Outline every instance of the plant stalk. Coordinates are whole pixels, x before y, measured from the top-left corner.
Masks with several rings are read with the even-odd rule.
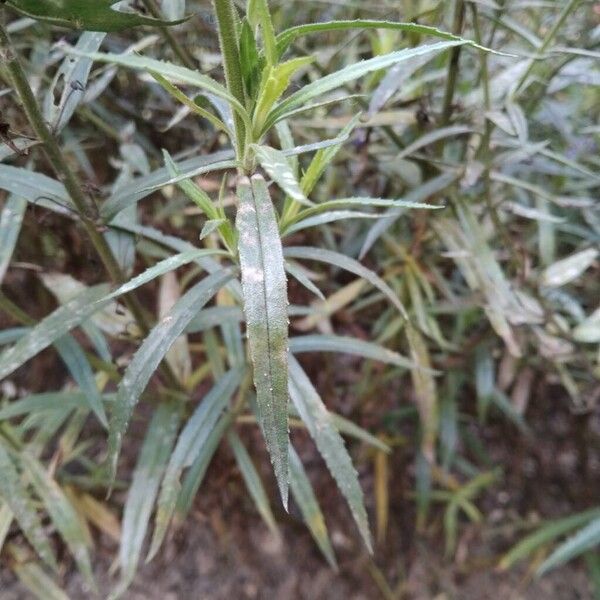
[[[544,54],[565,22],[567,18],[578,6],[582,0],[570,0],[564,7],[554,24],[545,37],[537,53],[540,56]],[[531,74],[537,62],[535,58],[530,60],[528,67],[516,85],[514,92],[514,96],[516,96]]]
[[[459,61],[461,50],[461,46],[456,46],[451,50],[443,107],[440,122],[441,127],[447,126],[452,115],[454,94],[458,77],[459,65]],[[452,33],[459,36],[462,32],[464,22],[465,10],[464,0],[456,0]]]
[[[13,49],[10,39],[3,25],[0,22],[0,62],[6,66],[15,89],[19,97],[28,120],[33,130],[40,141],[47,158],[58,179],[62,182],[77,211],[83,225],[112,282],[117,285],[124,283],[126,279],[108,243],[101,232],[96,218],[97,208],[94,202],[84,193],[82,185],[77,176],[70,168],[54,136],[44,119],[17,55]],[[134,317],[143,335],[147,335],[150,329],[142,306],[133,294],[126,294],[123,299],[126,305]],[[162,362],[161,369],[169,385],[181,389],[178,380],[168,365]]]
[[[160,28],[163,36],[173,52],[181,62],[185,66],[190,69],[196,70],[197,66],[194,60],[188,51],[181,45],[172,31],[166,27]],[[144,5],[150,14],[155,18],[160,19],[164,18],[159,6],[155,0],[142,0]]]

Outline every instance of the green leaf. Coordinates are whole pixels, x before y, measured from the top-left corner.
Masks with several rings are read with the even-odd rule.
[[[60,410],[82,408],[86,407],[87,401],[84,393],[71,391],[63,391],[59,392],[53,392],[30,395],[12,402],[0,409],[0,421],[10,419],[31,413],[33,414],[45,411]],[[105,401],[108,396],[104,396]]]
[[[221,414],[240,383],[243,374],[243,370],[233,370],[221,377],[199,405],[184,427],[178,439],[174,450],[169,460],[161,486],[155,518],[155,526],[147,561],[151,560],[156,554],[164,538],[168,526],[176,507],[178,495],[181,488],[180,478],[184,469],[191,466],[205,451],[207,447],[207,442]]]
[[[31,559],[21,547],[11,544],[8,548],[8,552],[12,555],[11,567],[21,582],[34,596],[40,600],[69,600],[69,598],[63,590],[50,578],[39,564]]]
[[[278,531],[268,498],[259,475],[245,447],[242,443],[238,435],[234,432],[230,431],[227,438],[247,488],[262,518],[273,534],[278,535]]]
[[[407,312],[399,299],[392,289],[378,276],[372,271],[354,259],[343,254],[321,248],[305,247],[286,247],[283,254],[287,257],[311,260],[328,263],[355,274],[363,278],[383,293],[401,313],[404,318],[407,318]]]
[[[363,30],[374,29],[387,29],[405,32],[409,34],[415,34],[428,35],[448,40],[452,40],[470,44],[475,47],[483,50],[487,49],[474,43],[447,32],[438,29],[433,27],[412,23],[402,23],[380,20],[372,20],[360,19],[358,20],[340,20],[327,22],[304,24],[290,28],[280,33],[277,37],[277,48],[280,55],[284,53],[293,41],[299,37],[317,33],[324,33],[335,31],[357,29]]]
[[[0,443],[0,477],[2,481],[0,488],[0,496],[10,509],[26,538],[43,561],[51,567],[57,570],[57,564],[50,544],[44,532],[44,528],[33,503],[12,459],[2,443]]]
[[[172,96],[187,107],[194,113],[206,119],[214,126],[217,131],[223,131],[233,138],[233,134],[223,122],[209,111],[203,108],[196,102],[187,96],[173,84],[160,74],[150,70],[150,75]]]
[[[239,205],[236,224],[239,234],[238,245],[241,265],[244,306],[254,382],[256,387],[259,419],[274,469],[284,507],[287,507],[288,485],[288,431],[287,408],[288,401],[287,378],[288,339],[287,286],[282,249],[275,212],[264,179],[259,175],[254,175],[251,180],[243,177],[238,186]]]
[[[371,72],[387,68],[395,64],[432,52],[440,52],[467,43],[465,40],[452,40],[401,50],[356,63],[344,68],[339,71],[323,77],[305,86],[281,102],[270,114],[268,122],[273,123],[285,117],[288,112],[306,104],[311,100],[332,90],[338,88]]]
[[[540,527],[533,533],[527,536],[509,551],[502,559],[499,564],[499,568],[503,570],[511,568],[514,564],[530,555],[542,546],[551,543],[557,538],[587,524],[600,517],[600,507],[583,512],[574,514],[564,518],[550,521]]]
[[[311,206],[312,204],[303,193],[290,165],[282,152],[267,146],[251,145],[261,165],[269,175],[289,197],[296,201],[306,205]]]
[[[134,408],[151,377],[171,346],[182,333],[194,317],[203,307],[233,275],[232,271],[224,269],[205,278],[185,293],[175,304],[169,312],[151,331],[133,357],[119,385],[110,420],[108,447],[108,457],[111,480],[115,477],[118,457],[122,443],[123,436],[128,427]]]
[[[289,357],[289,386],[290,396],[301,418],[315,442],[319,451],[326,463],[328,468],[349,505],[351,512],[369,552],[372,552],[371,538],[367,514],[365,509],[363,493],[358,480],[358,476],[351,459],[346,449],[344,441],[335,427],[330,415],[317,392],[295,358]]]
[[[330,211],[300,220],[285,229],[287,235],[310,228],[322,225],[350,219],[377,219],[385,216],[377,213],[370,213],[348,210],[341,210],[337,211]]]
[[[296,263],[288,261],[285,261],[285,267],[286,271],[307,289],[317,296],[321,300],[325,301],[325,297],[321,291],[310,279],[303,268]]]
[[[201,89],[227,101],[236,112],[247,120],[248,118],[246,111],[242,104],[221,84],[204,74],[172,63],[133,54],[85,53],[77,51],[73,48],[67,47],[63,50],[68,54],[86,57],[98,62],[118,65],[142,71],[148,73],[155,73],[174,83],[186,84]]]
[[[20,456],[24,470],[36,493],[41,500],[52,521],[72,554],[79,569],[88,584],[94,589],[96,588],[93,576],[92,569],[87,547],[87,536],[78,514],[58,484],[37,460],[27,452],[23,452]]]
[[[192,506],[193,501],[202,482],[209,464],[220,442],[233,420],[233,412],[227,412],[217,423],[211,432],[200,450],[200,452],[186,474],[177,501],[176,510],[178,518],[181,520],[188,514]]]
[[[284,63],[273,65],[267,64],[264,69],[261,80],[259,93],[254,112],[253,138],[257,141],[265,134],[269,127],[265,125],[268,121],[268,117],[272,108],[281,97],[289,85],[292,75],[301,68],[311,63],[314,59],[311,57],[298,57]]]
[[[264,48],[264,52],[268,65],[275,65],[278,61],[278,52],[275,34],[267,0],[248,0],[247,13],[249,22],[255,27],[260,24],[262,33]]]
[[[110,8],[120,0],[97,0],[92,3],[88,0],[7,0],[6,5],[23,15],[43,22],[72,29],[91,31],[114,32],[137,26],[145,25],[163,27],[177,25],[188,19],[181,19],[174,21],[168,21],[156,19],[129,12],[121,12]]]
[[[19,339],[15,345],[0,354],[0,379],[4,378],[42,350],[79,325],[96,312],[107,306],[116,298],[131,291],[161,275],[183,265],[206,256],[225,253],[218,250],[198,250],[193,248],[180,254],[165,259],[124,284],[108,295],[108,285],[102,284],[85,289],[46,317]]]
[[[411,369],[416,366],[413,361],[395,352],[377,344],[351,337],[331,335],[320,335],[316,334],[290,338],[289,343],[290,351],[294,354],[306,352],[334,352],[351,354],[393,365],[404,368]]]
[[[126,501],[124,511],[119,559],[121,571],[121,580],[111,596],[114,598],[122,595],[133,579],[137,569],[150,517],[158,490],[177,432],[181,415],[181,408],[177,402],[161,403],[154,414],[147,431],[140,453]]]
[[[89,59],[81,58],[75,60],[71,57],[65,57],[55,74],[51,84],[45,93],[44,104],[44,117],[55,134],[61,131],[70,121],[78,105],[84,100],[85,92],[91,69],[92,63]],[[82,51],[97,51],[105,38],[107,34],[87,31],[79,37],[76,47]],[[58,93],[59,84],[62,84],[62,92]]]
[[[230,159],[234,157],[232,150],[226,150],[207,155],[203,155],[173,164],[174,170],[179,173],[175,179],[171,174],[171,169],[167,166],[158,169],[147,175],[134,179],[130,182],[118,187],[113,194],[101,207],[100,212],[105,220],[110,220],[118,213],[165,186],[222,168],[236,167],[236,162]],[[0,164],[0,188],[2,188],[2,170]]]
[[[242,22],[240,34],[240,62],[246,95],[250,99],[256,98],[257,90],[260,78],[260,66],[261,62],[259,56],[255,38],[251,27],[245,18]]]
[[[552,569],[557,567],[589,550],[593,549],[600,545],[600,517],[595,519],[558,547],[554,551],[544,562],[538,569],[538,574],[542,575]]]
[[[95,377],[89,362],[84,352],[79,344],[72,336],[67,334],[57,339],[54,344],[60,355],[63,361],[67,366],[73,378],[84,394],[88,407],[92,410],[99,420],[102,425],[106,427],[108,422],[102,401],[101,395],[98,389]]]
[[[541,285],[552,287],[560,287],[572,281],[577,278],[594,263],[600,254],[596,248],[589,248],[558,261],[546,268],[543,272],[540,279]]]
[[[304,521],[317,545],[332,568],[337,570],[337,564],[332,546],[329,537],[325,521],[311,484],[307,476],[301,461],[291,444],[289,448],[290,454],[290,486],[292,494],[302,514]]]
[[[1,284],[12,257],[21,228],[23,218],[27,204],[27,200],[11,194],[3,206],[0,216],[0,282]]]
[[[103,305],[101,301],[105,298],[109,288],[107,284],[101,284],[86,289],[43,319],[16,342],[14,346],[5,350],[0,356],[0,380],[14,371],[31,358],[63,336],[71,329],[77,326],[86,319]]]

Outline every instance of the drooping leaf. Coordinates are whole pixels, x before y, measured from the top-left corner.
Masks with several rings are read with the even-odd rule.
[[[221,377],[210,391],[204,398],[188,421],[180,434],[168,464],[161,486],[155,519],[155,526],[147,561],[151,560],[156,554],[164,538],[168,526],[176,507],[179,492],[181,488],[180,478],[184,469],[191,466],[204,451],[209,437],[228,402],[240,383],[243,372],[239,370],[233,370]]]
[[[600,508],[595,508],[583,512],[577,513],[561,519],[550,521],[542,525],[533,533],[527,536],[505,554],[499,564],[499,568],[503,570],[511,568],[514,564],[530,555],[542,546],[552,542],[561,536],[567,534],[596,520],[600,517]]]
[[[42,560],[54,569],[58,567],[50,543],[44,532],[43,526],[24,482],[21,478],[14,463],[5,447],[0,442],[0,477],[2,481],[0,488],[0,496],[4,502],[10,509],[25,536]]]
[[[193,318],[203,307],[233,275],[232,270],[224,269],[222,271],[208,276],[185,293],[169,312],[152,330],[135,354],[120,382],[110,420],[108,447],[108,457],[111,479],[115,477],[118,457],[122,443],[123,436],[127,428],[135,406],[154,372],[175,340],[180,336]]]
[[[576,534],[558,546],[539,568],[537,572],[541,575],[558,566],[559,566],[591,549],[598,547],[600,544],[600,517],[598,517],[580,530]]]
[[[97,0],[92,3],[86,0],[7,0],[6,4],[21,14],[28,17],[51,24],[68,28],[87,31],[114,32],[137,26],[145,25],[162,27],[178,25],[187,19],[181,19],[174,21],[168,21],[151,18],[136,13],[116,11],[110,8],[120,0]]]
[[[363,493],[358,480],[358,476],[344,443],[319,395],[295,358],[290,356],[289,363],[289,384],[290,396],[302,420],[307,428],[326,464],[348,504],[363,539],[369,551],[372,552],[371,537],[367,514],[365,509]]]
[[[0,282],[1,284],[12,257],[20,231],[27,203],[27,200],[14,195],[10,195],[3,207],[0,216]]]
[[[113,300],[122,295],[134,290],[138,287],[167,272],[202,257],[224,253],[218,250],[199,250],[192,248],[162,261],[135,277],[112,292],[108,294],[108,285],[102,284],[85,289],[42,320],[25,335],[20,338],[15,345],[0,354],[0,379],[11,373],[31,358],[94,314],[109,305]]]
[[[329,537],[325,521],[311,484],[307,476],[301,461],[294,448],[290,444],[290,486],[293,497],[297,503],[306,524],[311,534],[317,545],[332,568],[337,569],[337,563],[333,549]]]
[[[236,224],[239,234],[238,244],[240,259],[246,323],[260,421],[276,476],[283,503],[287,507],[288,485],[288,432],[287,409],[288,400],[287,379],[288,336],[287,287],[281,243],[275,212],[264,179],[259,175],[254,175],[251,180],[245,178],[240,181],[238,188],[239,205]]]
[[[313,334],[290,338],[289,343],[290,351],[294,354],[305,352],[330,352],[347,353],[382,362],[404,368],[411,369],[417,366],[413,361],[389,349],[377,344],[356,338],[346,336],[326,335]]]
[[[95,589],[95,584],[87,544],[88,540],[86,531],[83,527],[79,516],[56,481],[45,469],[41,463],[27,452],[22,452],[20,456],[24,470],[36,493],[40,498],[54,525],[65,542],[77,564],[78,568],[90,586]]]
[[[371,270],[365,267],[360,263],[354,259],[343,254],[322,248],[304,247],[286,247],[283,254],[287,257],[305,259],[328,263],[355,274],[363,278],[383,293],[394,305],[401,313],[403,317],[407,318],[407,312],[398,297],[388,285],[377,275]]]
[[[274,535],[278,534],[277,528],[267,495],[259,475],[248,452],[236,432],[230,431],[227,438],[247,488],[263,520]]]
[[[181,408],[177,402],[161,403],[154,414],[147,431],[129,489],[124,511],[119,558],[121,573],[120,581],[112,596],[119,598],[134,578],[141,554],[144,540],[157,493],[176,435],[181,415]]]

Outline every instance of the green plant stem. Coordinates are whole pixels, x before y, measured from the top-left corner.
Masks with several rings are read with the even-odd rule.
[[[547,33],[537,53],[540,56],[544,54],[565,22],[567,18],[574,9],[578,7],[582,0],[570,0],[564,7],[551,29]],[[517,95],[531,74],[536,64],[536,57],[530,60],[528,67],[518,82],[515,88],[514,95],[515,97]]]
[[[173,52],[182,63],[186,67],[193,70],[197,69],[197,65],[192,57],[189,53],[179,42],[172,31],[166,27],[160,28],[163,36]],[[162,19],[163,15],[156,0],[142,0],[144,5],[150,14],[155,18]]]
[[[461,46],[456,46],[451,51],[446,84],[443,107],[440,122],[441,127],[447,126],[452,115],[453,109],[453,101],[459,69],[459,61],[461,50]],[[460,35],[463,29],[465,9],[464,0],[456,0],[452,33],[456,35]]]
[[[516,254],[514,250],[514,245],[504,224],[501,220],[497,210],[493,203],[491,188],[491,159],[490,144],[493,127],[491,121],[486,117],[484,117],[485,125],[484,133],[481,140],[478,151],[478,155],[484,166],[483,178],[484,184],[484,198],[493,223],[496,229],[500,234],[506,245],[510,250],[513,261],[518,262]],[[481,78],[481,84],[483,88],[484,107],[486,113],[490,111],[492,107],[487,53],[480,50]],[[472,3],[471,7],[473,23],[474,36],[476,43],[481,44],[481,30],[480,32],[478,9],[476,3]]]
[[[97,213],[97,208],[94,202],[85,195],[81,182],[68,164],[53,134],[46,123],[6,31],[0,23],[0,61],[6,66],[31,127],[41,142],[47,158],[58,179],[63,183],[70,198],[77,210],[82,223],[112,282],[117,285],[124,283],[126,279],[108,243],[102,234],[94,217]],[[143,335],[147,335],[150,329],[142,306],[132,294],[127,294],[124,298],[124,302],[134,317]],[[168,365],[164,362],[161,369],[169,384],[179,388],[178,380]]]
[[[240,59],[238,40],[238,18],[233,0],[213,0],[218,27],[218,35],[223,61],[226,82],[229,92],[245,107],[246,101]],[[234,111],[235,144],[238,161],[246,167],[246,128],[241,116]]]

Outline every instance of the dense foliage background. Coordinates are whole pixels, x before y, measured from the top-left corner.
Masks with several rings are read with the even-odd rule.
[[[0,37],[0,283],[0,599],[113,597],[188,598],[600,598],[600,120],[600,3],[581,0],[437,0],[244,2],[180,0],[109,2],[8,0],[2,10]]]

